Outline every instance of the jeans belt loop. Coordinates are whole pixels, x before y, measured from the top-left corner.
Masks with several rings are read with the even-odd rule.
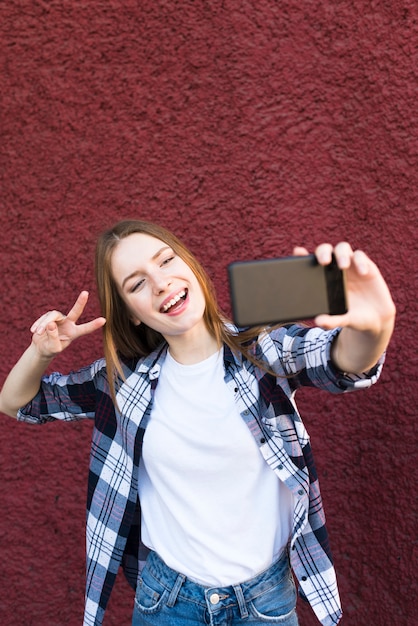
[[[173,587],[169,595],[166,606],[171,607],[173,607],[176,601],[179,592],[186,578],[186,576],[182,574],[178,574],[178,575],[175,582]]]
[[[246,603],[241,586],[237,585],[233,587],[237,599],[241,617],[242,619],[247,618],[249,614],[247,608]]]

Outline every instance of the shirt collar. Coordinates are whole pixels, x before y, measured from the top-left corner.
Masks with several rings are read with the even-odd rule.
[[[163,343],[145,358],[139,361],[136,370],[139,373],[147,374],[151,380],[158,378],[162,365],[166,357],[168,348],[168,343]]]
[[[164,342],[156,349],[146,357],[139,361],[136,370],[139,373],[148,374],[151,380],[158,378],[162,365],[164,362],[167,354],[168,344]],[[228,345],[224,344],[224,351],[223,356],[225,369],[228,369],[231,365],[240,368],[243,366],[243,357],[242,353],[231,349]]]

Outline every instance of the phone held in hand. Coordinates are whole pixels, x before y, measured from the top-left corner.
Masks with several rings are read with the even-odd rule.
[[[233,319],[238,326],[243,327],[311,319],[320,314],[345,314],[347,310],[343,271],[339,269],[334,259],[330,265],[324,266],[318,264],[314,254],[305,256],[297,256],[247,261],[237,261],[228,265],[228,271]]]

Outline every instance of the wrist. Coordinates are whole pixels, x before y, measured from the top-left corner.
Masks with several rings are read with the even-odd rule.
[[[45,369],[52,361],[56,355],[46,354],[42,351],[41,351],[39,347],[36,343],[32,341],[27,350],[28,355],[32,361],[37,363]]]

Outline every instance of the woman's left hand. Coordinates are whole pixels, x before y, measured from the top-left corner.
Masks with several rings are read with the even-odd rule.
[[[315,251],[316,258],[321,265],[326,265],[332,262],[332,254],[336,258],[337,266],[345,272],[345,282],[348,310],[346,314],[340,315],[320,315],[315,318],[315,324],[328,329],[339,327],[350,327],[357,330],[370,332],[378,334],[385,325],[392,322],[395,315],[395,307],[388,287],[376,264],[361,250],[353,250],[349,243],[341,242],[334,247],[330,244],[320,244]],[[299,255],[308,253],[307,249],[298,247],[294,249],[294,253]]]
[[[329,244],[321,244],[314,250],[319,264],[324,265],[331,263],[333,254],[340,269],[344,270],[348,312],[342,315],[333,315],[321,314],[315,318],[315,323],[326,329],[343,328],[334,347],[333,360],[342,371],[363,372],[373,365],[386,348],[393,331],[396,310],[388,287],[376,264],[361,250],[353,250],[349,243],[341,242],[334,247]],[[309,252],[304,248],[298,247],[292,252],[297,255],[303,255]]]

